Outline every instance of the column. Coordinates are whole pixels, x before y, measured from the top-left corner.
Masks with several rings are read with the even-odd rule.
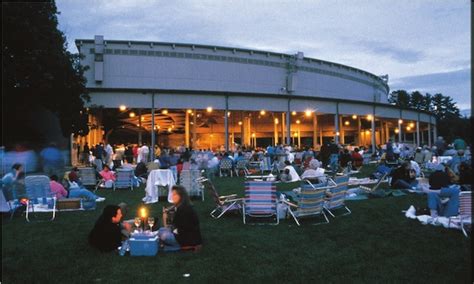
[[[375,107],[374,107],[372,115],[371,126],[372,131],[371,135],[372,153],[375,153],[376,149],[376,139],[375,119]]]
[[[193,126],[192,141],[192,145],[193,149],[196,149],[197,145],[197,132],[196,134],[197,126],[197,112],[195,108],[193,111]]]
[[[317,116],[315,112],[313,115],[313,149],[316,149],[317,145],[317,126],[318,128]]]
[[[385,141],[388,141],[390,138],[390,133],[389,129],[388,124],[389,123],[385,122]]]
[[[336,113],[334,117],[334,126],[335,124],[334,131],[334,140],[336,144],[339,143],[339,135],[337,135],[339,131],[339,112],[338,103],[336,103]]]
[[[139,116],[138,114],[138,118],[139,129],[138,133],[138,144],[141,145],[142,143],[142,111],[140,108],[138,111]]]
[[[358,144],[359,146],[363,145],[362,140],[362,135],[361,130],[362,132],[361,125],[361,117],[359,116],[357,117],[358,127]]]
[[[285,112],[282,112],[281,121],[281,129],[282,137],[281,144],[284,144],[286,139],[286,135],[287,135],[285,132],[286,127]]]
[[[153,161],[155,160],[155,95],[153,92],[151,95],[152,99],[151,114],[151,143],[150,156],[150,160]]]
[[[277,117],[273,116],[274,120],[273,122],[274,126],[274,145],[277,145],[278,143],[279,136],[278,133],[278,124],[279,122]]]
[[[190,114],[188,110],[186,110],[185,113],[185,145],[188,149],[190,145],[190,123],[189,118]]]
[[[298,125],[297,133],[298,137],[298,140],[297,138],[298,143],[298,147],[301,148],[301,133],[300,129],[301,125],[299,123]]]
[[[240,124],[241,142],[241,146],[245,145],[246,144],[245,125],[245,112],[241,111],[240,114]]]
[[[437,132],[437,128],[436,121],[433,125],[433,144],[434,144],[438,136]]]
[[[340,138],[341,144],[345,144],[345,132],[344,128],[343,119],[342,115],[339,115],[339,124],[340,134]]]
[[[416,144],[418,148],[420,145],[420,133],[419,124],[419,120],[417,120],[416,123]]]
[[[224,116],[224,128],[225,134],[224,132],[225,146],[225,151],[228,152],[229,150],[229,137],[228,120],[228,96],[226,96],[226,102]]]
[[[420,146],[424,145],[425,143],[425,137],[424,132],[426,131],[422,130],[420,131],[421,137]]]
[[[402,121],[401,116],[398,121],[398,142],[400,143],[402,140]]]
[[[428,124],[428,145],[431,149],[432,144],[432,140],[431,125],[431,116],[430,118],[430,122]]]
[[[286,133],[287,135],[286,140],[286,144],[290,145],[291,143],[290,139],[292,135],[291,134],[291,123],[290,118],[291,120],[290,105],[290,99],[288,99],[287,111],[286,116],[286,128],[287,126]]]

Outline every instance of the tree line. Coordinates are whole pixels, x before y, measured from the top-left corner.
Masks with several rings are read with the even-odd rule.
[[[388,99],[389,103],[390,103],[403,108],[410,108],[418,110],[428,111],[436,117],[437,128],[438,136],[443,136],[448,142],[454,140],[457,136],[466,140],[469,144],[471,140],[470,134],[471,120],[473,118],[462,117],[460,111],[452,97],[437,93],[433,95],[428,93],[423,94],[417,90],[410,93],[405,90],[397,90],[391,92]]]

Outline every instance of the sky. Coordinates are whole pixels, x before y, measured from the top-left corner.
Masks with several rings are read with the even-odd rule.
[[[373,0],[295,1],[264,0],[164,1],[138,0],[134,1],[114,0],[57,0],[59,14],[59,27],[67,37],[69,50],[77,52],[74,39],[93,39],[94,35],[103,35],[105,40],[132,40],[176,42],[238,47],[294,54],[301,50],[305,56],[352,66],[379,75],[388,74],[390,90],[418,90],[424,93],[441,93],[453,97],[461,110],[469,109],[471,104],[470,75],[471,70],[470,49],[470,1],[464,0]]]

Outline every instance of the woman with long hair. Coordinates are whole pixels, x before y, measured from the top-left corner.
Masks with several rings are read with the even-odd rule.
[[[90,245],[103,252],[107,252],[112,251],[116,249],[121,245],[122,239],[122,235],[120,223],[122,216],[121,208],[116,205],[107,205],[103,210],[102,214],[96,222],[95,225],[91,231],[88,239]]]
[[[198,216],[192,205],[188,194],[185,188],[181,186],[175,185],[172,189],[172,199],[175,209],[174,216],[172,222],[168,227],[165,222],[165,227],[159,229],[158,235],[165,251],[177,251],[184,247],[201,245],[202,241],[199,224]],[[164,210],[163,218],[164,222],[167,219],[166,210]]]

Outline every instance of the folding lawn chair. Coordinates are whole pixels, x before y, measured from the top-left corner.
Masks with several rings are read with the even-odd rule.
[[[219,173],[221,178],[223,176],[223,172],[227,172],[230,173],[231,178],[233,175],[233,169],[232,160],[230,159],[224,158],[226,159],[222,159],[219,166]]]
[[[333,211],[341,208],[346,210],[347,212],[339,216],[351,214],[350,210],[345,204],[345,199],[348,188],[349,175],[346,176],[338,177],[335,178],[336,187],[329,189],[328,193],[329,197],[327,197],[324,205],[324,209],[333,217],[335,217]]]
[[[95,169],[91,167],[85,167],[83,168],[78,168],[79,172],[79,176],[83,185],[86,187],[93,187],[95,191],[98,187],[100,183],[100,182],[97,178],[97,173]]]
[[[239,176],[239,174],[241,171],[243,172],[245,176],[249,175],[250,173],[247,167],[248,163],[248,161],[243,159],[238,161],[237,162],[235,169],[236,176]]]
[[[384,179],[389,175],[389,173],[385,173],[385,174],[381,176],[377,182],[372,188],[370,187],[365,186],[361,185],[358,187],[362,190],[368,193],[374,192],[379,188],[382,183],[388,182],[389,181]]]
[[[324,224],[330,223],[324,211],[325,194],[328,189],[334,187],[335,185],[334,181],[329,178],[327,184],[322,186],[318,187],[307,180],[305,180],[301,183],[300,192],[298,195],[298,205],[287,201],[282,201],[289,206],[289,213],[293,218],[298,226],[301,226],[299,218],[309,217],[324,216],[325,221],[313,224],[315,225]]]
[[[246,217],[257,218],[268,218],[275,217],[276,222],[272,224],[279,225],[279,219],[278,217],[277,206],[276,187],[274,182],[270,181],[245,181],[245,196],[243,210],[243,223],[246,224],[247,222]]]
[[[47,207],[52,207],[52,216],[51,221],[55,219],[56,211],[56,198],[51,191],[50,184],[50,180],[47,176],[41,175],[37,175],[33,176],[27,176],[25,179],[26,199],[26,220],[30,223],[29,217],[29,213],[30,209],[34,214],[34,206],[38,204]],[[53,206],[48,206],[51,204]]]
[[[131,188],[129,189],[133,191],[133,184],[134,174],[132,169],[117,169],[116,174],[116,179],[113,186],[114,191],[117,188]]]
[[[208,190],[212,196],[216,204],[216,208],[210,212],[210,216],[215,219],[222,217],[226,212],[237,211],[241,211],[243,198],[238,198],[236,194],[233,194],[225,196],[220,196],[217,191],[212,182],[208,179],[204,177],[201,177],[196,180],[202,185],[202,187]]]
[[[7,186],[2,183],[1,188],[2,186],[2,192],[3,196],[5,199],[5,203],[7,204],[10,214],[10,220],[13,219],[14,213],[20,208],[26,205],[25,203],[22,203],[17,190],[17,184],[12,184]],[[0,182],[1,184],[1,179]]]
[[[467,230],[466,232],[465,225],[470,223],[472,227],[472,198],[471,191],[463,191],[465,192],[460,192],[459,199],[460,204],[459,209],[460,218],[462,231],[465,236],[468,237]]]
[[[202,177],[201,172],[200,170],[185,170],[183,169],[179,177],[179,184],[185,187],[188,192],[190,196],[197,196],[201,198],[203,202],[204,200],[204,188],[201,183],[197,181]]]

